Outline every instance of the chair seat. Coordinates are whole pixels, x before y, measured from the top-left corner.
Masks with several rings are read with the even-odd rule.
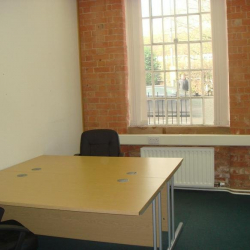
[[[1,231],[0,229],[0,250],[14,250],[19,237],[19,231],[9,231]],[[27,232],[29,233],[26,233],[24,241],[22,245],[21,250],[36,250],[38,247],[38,242],[37,237],[31,232]],[[0,221],[0,225],[12,225],[25,227],[22,224],[14,220],[9,220],[1,222]]]

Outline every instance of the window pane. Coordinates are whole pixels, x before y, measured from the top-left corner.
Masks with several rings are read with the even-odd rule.
[[[162,26],[162,18],[155,18],[157,19],[153,19],[153,43],[162,43],[163,41]]]
[[[150,125],[154,124],[153,113],[154,115],[153,109],[154,109],[153,105],[153,101],[151,100],[147,100],[147,109],[148,123]]]
[[[190,44],[190,68],[193,69],[200,69],[201,67],[201,60],[200,47],[200,43],[193,43],[195,44]]]
[[[146,77],[145,75],[146,81],[146,93],[147,97],[152,97],[152,74],[150,72],[146,72]]]
[[[212,96],[214,95],[213,90],[213,77],[212,70],[207,70],[209,71],[204,71],[203,74],[203,84],[205,89],[204,90],[204,95],[207,96]]]
[[[185,0],[177,0],[175,1],[176,7],[176,14],[186,14],[187,12],[187,1]]]
[[[154,82],[154,96],[157,97],[164,97],[165,90],[164,89],[164,73],[162,72],[156,72],[153,74]]]
[[[163,3],[163,15],[173,15],[174,13],[174,0],[164,0]]]
[[[211,98],[207,99],[204,99],[204,106],[205,104],[204,110],[205,114],[204,115],[205,120],[205,124],[209,125],[213,125],[214,123],[214,100]]]
[[[191,15],[193,16],[189,16],[189,40],[191,41],[195,41],[200,40],[200,20],[198,15]]]
[[[166,72],[166,76],[165,74],[166,80],[166,87],[167,97],[176,97],[177,90],[176,77],[176,72],[172,71],[174,72]]]
[[[203,124],[202,106],[202,99],[192,99],[192,123],[195,124]]]
[[[152,3],[152,16],[159,16],[163,13],[162,12],[161,0],[153,0]]]
[[[163,46],[159,45],[157,45],[152,47],[153,51],[153,70],[159,70],[163,69]]]
[[[142,17],[149,17],[149,0],[141,0],[141,5],[142,13]]]
[[[158,124],[164,124],[165,122],[165,101],[163,100],[156,100],[155,103],[155,123]]]
[[[165,46],[165,69],[168,70],[175,70],[176,68],[176,63],[175,50],[175,46],[173,45],[169,45]]]
[[[199,11],[199,9],[198,0],[188,0],[188,9],[189,13],[198,13]]]
[[[149,19],[145,19],[142,21],[143,31],[143,38],[144,44],[150,44],[150,26]]]
[[[201,72],[199,71],[192,71],[191,74],[191,95],[194,96],[201,96],[202,94],[201,77]]]
[[[172,17],[168,17],[170,18],[164,18],[164,42],[174,42],[175,34],[175,27],[174,18]]]
[[[152,54],[151,50],[151,46],[144,46],[144,52],[145,68],[146,70],[150,70],[152,69],[151,64],[152,63],[151,60],[151,54]]]
[[[210,12],[210,0],[201,0],[201,12]]]
[[[188,124],[186,125],[190,124],[190,100],[185,98],[179,100],[179,113],[180,111],[179,116],[180,124]]]
[[[177,51],[178,55],[177,53],[178,65],[178,69],[188,69],[188,59],[189,55],[188,50],[188,45],[186,44],[178,44],[177,47]]]
[[[205,40],[211,40],[211,15],[209,14],[203,14],[202,17],[202,39]]]
[[[167,100],[167,112],[168,120],[168,124],[177,124],[177,118],[176,120],[177,114],[177,100],[175,99],[171,100]]]
[[[149,87],[147,86],[152,87],[152,74],[150,72],[146,72],[146,86]],[[152,88],[151,90],[151,97],[152,95]]]
[[[179,86],[178,85],[179,89],[179,96],[181,97],[185,97],[189,96],[190,83],[189,80],[188,72],[179,72],[178,74],[179,78],[178,82]]]
[[[148,97],[152,97],[152,86],[147,86],[146,89],[146,96]]]
[[[179,41],[186,41],[188,40],[187,23],[187,16],[182,16],[184,17],[180,16],[182,17],[177,17],[176,20],[177,33],[177,37]]]
[[[213,62],[212,49],[212,43],[210,42],[207,42],[205,43],[202,44],[203,55],[202,53],[203,59],[203,68],[207,69],[211,69],[213,68],[213,64],[212,60]]]

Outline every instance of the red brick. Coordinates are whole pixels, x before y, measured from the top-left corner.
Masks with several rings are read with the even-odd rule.
[[[123,2],[123,0],[107,0],[107,3],[110,4],[119,4]]]
[[[106,5],[101,5],[103,4],[99,5],[93,6],[90,8],[91,12],[105,12],[106,10]],[[98,2],[97,0],[96,2]]]
[[[229,13],[227,16],[228,19],[230,20],[237,19],[241,19],[246,18],[246,13],[245,12],[242,12],[238,13]]]
[[[229,27],[232,25],[229,25],[228,33],[230,34],[231,33],[242,32],[246,32],[247,31],[247,27],[245,26]],[[228,41],[230,45],[230,43],[232,41]]]
[[[239,180],[240,181],[249,180],[249,177],[247,175],[243,174],[231,174],[230,179],[233,180]]]

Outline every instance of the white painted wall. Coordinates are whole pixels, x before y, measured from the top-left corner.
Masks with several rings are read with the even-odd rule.
[[[71,155],[79,151],[80,136],[82,131],[81,96],[80,81],[78,35],[77,8],[75,0],[0,0],[0,7],[0,170],[15,164],[43,154]]]

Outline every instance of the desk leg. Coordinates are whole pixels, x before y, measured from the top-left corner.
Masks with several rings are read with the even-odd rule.
[[[154,250],[157,250],[157,236],[156,221],[156,200],[154,199],[152,203],[152,211],[153,215],[152,213],[153,221],[153,244]]]
[[[174,246],[182,228],[183,224],[184,223],[180,222],[175,232],[174,217],[174,177],[172,177],[169,182],[167,182],[167,203],[168,228],[168,246],[169,244],[168,250],[172,250]]]
[[[161,201],[161,192],[159,192],[158,197],[158,223],[159,241],[159,250],[162,250],[162,218]],[[153,227],[153,244],[154,250],[157,250],[157,232],[156,217],[156,199],[154,199],[152,203],[152,207]]]
[[[161,201],[161,192],[159,192],[158,197],[158,223],[159,239],[159,250],[162,250],[162,216]]]

